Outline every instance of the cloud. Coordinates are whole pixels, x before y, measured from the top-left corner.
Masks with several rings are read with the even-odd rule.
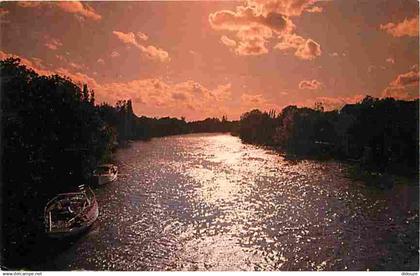
[[[251,106],[256,108],[264,105],[268,102],[264,97],[262,94],[249,94],[245,93],[241,95],[241,101],[244,106]]]
[[[206,87],[195,81],[191,80],[175,83],[169,83],[157,78],[151,78],[149,79],[139,79],[126,82],[116,82],[104,84],[96,90],[99,98],[108,102],[115,102],[120,99],[132,99],[133,101],[135,110],[141,110],[142,113],[147,112],[151,115],[164,113],[171,116],[187,116],[190,118],[200,118],[203,116],[215,116],[218,114],[223,114],[228,112],[224,102],[231,98],[231,84],[219,85],[212,89]]]
[[[322,7],[314,6],[312,7],[307,9],[306,11],[310,13],[319,13],[323,12],[323,8]]]
[[[113,31],[113,34],[121,41],[126,44],[128,44],[134,46],[141,51],[144,55],[150,59],[162,61],[160,62],[166,62],[170,61],[169,55],[168,52],[162,49],[156,47],[152,45],[147,46],[143,46],[143,45],[137,42],[135,34],[131,32],[127,33],[125,33],[117,31]]]
[[[411,19],[409,19],[405,18],[402,22],[397,23],[393,23],[391,22],[386,24],[382,24],[380,25],[380,29],[385,31],[394,37],[398,37],[407,36],[414,37],[419,36],[419,18],[418,16]]]
[[[156,47],[152,45],[146,46],[147,47],[140,45],[138,47],[148,58],[161,61],[162,62],[166,62],[170,61],[169,54],[164,50]]]
[[[391,81],[387,87],[383,90],[382,95],[384,97],[391,97],[399,99],[407,99],[405,100],[417,98],[419,97],[418,93],[419,85],[419,73],[418,68],[412,68],[412,70],[406,73],[399,74],[395,79]]]
[[[391,64],[395,64],[395,62],[394,58],[390,57],[386,59],[386,62]]]
[[[288,18],[282,14],[276,13],[271,12],[264,15],[258,12],[255,8],[248,6],[246,7],[240,6],[236,8],[236,11],[224,10],[218,11],[214,13],[209,15],[209,21],[212,27],[219,30],[239,31],[241,29],[245,29],[254,26],[261,26],[266,27],[274,31],[279,32],[294,28],[294,26]]]
[[[320,55],[321,51],[318,43],[311,39],[306,39],[294,34],[295,26],[290,18],[292,16],[298,16],[304,11],[322,11],[319,9],[315,9],[312,5],[318,1],[314,0],[271,0],[265,1],[247,0],[243,6],[237,6],[235,10],[222,10],[209,14],[209,21],[212,28],[219,31],[227,31],[235,33],[237,40],[235,45],[227,40],[222,38],[222,43],[231,48],[236,47],[233,52],[239,55],[261,55],[269,52],[267,45],[269,41],[277,37],[281,41],[285,41],[291,37],[300,37],[300,44],[294,45],[296,50],[295,55],[302,59],[311,60]],[[283,47],[276,47],[278,50],[284,50],[292,48],[284,43]]]
[[[237,45],[236,41],[231,39],[224,35],[221,38],[221,42],[225,45],[229,47],[235,47]]]
[[[305,11],[311,12],[314,8],[316,11],[318,7],[314,6],[315,2],[321,2],[317,0],[247,0],[248,4],[255,7],[262,12],[266,14],[270,12],[274,12],[288,16],[299,16]]]
[[[299,45],[295,53],[295,56],[305,60],[312,60],[317,57],[321,55],[321,48],[319,44],[311,39],[307,39],[303,44]]]
[[[60,47],[63,46],[63,45],[60,40],[52,38],[47,37],[46,40],[45,44],[44,45],[51,50],[56,50]]]
[[[19,56],[11,53],[7,53],[3,51],[0,50],[0,60],[3,60],[9,58],[18,58],[21,60],[21,64],[25,65],[28,68],[33,70],[38,73],[42,75],[50,75],[54,74],[53,72],[45,68],[41,59],[37,58],[31,58],[31,59]]]
[[[321,55],[322,52],[319,44],[311,39],[305,39],[302,37],[295,34],[289,34],[281,37],[280,42],[274,46],[275,49],[282,50],[286,50],[293,49],[295,50],[294,55],[299,58],[305,60],[312,60]]]
[[[136,42],[135,34],[131,32],[127,33],[116,31],[111,32],[118,37],[117,38],[123,42],[123,43],[128,44],[137,45],[137,40]]]
[[[382,94],[383,97],[385,98],[389,98],[389,97],[397,99],[401,99],[406,100],[410,99],[410,97],[408,91],[403,87],[399,87],[389,86],[385,88]]]
[[[140,40],[147,41],[149,37],[145,34],[141,32],[137,32],[137,36]]]
[[[238,55],[244,55],[242,56],[251,55],[259,55],[263,54],[268,53],[268,50],[265,45],[265,39],[264,39],[260,37],[256,37],[245,40],[238,42],[238,46],[235,51]]]
[[[359,93],[352,96],[347,96],[327,97],[325,96],[317,97],[299,102],[294,103],[294,105],[301,107],[305,107],[314,108],[316,102],[317,103],[321,103],[323,106],[325,110],[336,110],[341,108],[346,104],[353,104],[361,101],[365,97],[363,93]]]
[[[302,89],[317,90],[321,88],[322,87],[322,83],[317,80],[313,79],[315,80],[302,80],[299,84],[299,88]]]
[[[411,71],[408,72],[403,74],[398,75],[397,78],[390,83],[393,86],[418,86],[419,84],[419,72]]]
[[[24,1],[22,2],[17,2],[17,5],[23,8],[38,8],[42,7],[57,8],[65,12],[81,16],[85,18],[90,19],[97,21],[103,17],[95,11],[92,7],[85,3],[83,4],[79,1],[69,1],[47,2],[40,2]]]
[[[110,56],[113,58],[119,57],[120,55],[117,51],[113,51]]]

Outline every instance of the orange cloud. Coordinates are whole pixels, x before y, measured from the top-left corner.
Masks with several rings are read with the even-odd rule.
[[[320,0],[247,0],[249,6],[254,6],[265,14],[272,12],[274,12],[288,16],[298,16],[302,14],[302,12],[306,11],[310,12],[315,8],[314,4]]]
[[[117,51],[113,51],[110,56],[113,58],[119,57],[120,55]]]
[[[362,101],[365,96],[361,94],[355,94],[357,95],[346,97],[339,97],[341,96],[333,97],[327,97],[323,96],[305,100],[300,102],[294,103],[294,105],[301,107],[307,107],[314,108],[316,102],[317,103],[321,103],[323,106],[325,110],[336,110],[341,108],[346,104],[352,104]]]
[[[260,94],[248,94],[246,93],[241,95],[241,100],[244,106],[251,106],[258,107],[263,105],[267,103],[267,100]]]
[[[141,40],[145,41],[148,40],[149,37],[145,34],[141,32],[137,32],[137,37]]]
[[[320,56],[322,52],[319,44],[311,39],[305,39],[295,34],[287,35],[282,36],[278,44],[274,46],[275,49],[282,50],[295,49],[294,55],[301,59],[306,60],[312,60],[318,56]]]
[[[238,55],[259,55],[263,54],[268,53],[268,50],[265,45],[266,40],[264,38],[258,37],[254,37],[241,41],[239,41],[238,46],[235,51]]]
[[[408,72],[403,74],[398,75],[397,78],[390,83],[393,86],[418,86],[419,84],[419,72],[411,71]]]
[[[235,47],[237,44],[235,40],[231,39],[226,36],[223,35],[221,38],[221,42],[225,45],[229,47]]]
[[[302,80],[299,84],[299,88],[302,89],[317,90],[321,88],[322,87],[322,83],[317,80],[313,79],[315,80]]]
[[[278,105],[267,99],[261,94],[257,94],[245,93],[241,95],[241,105],[238,109],[238,110],[233,111],[239,115],[244,112],[248,111],[252,109],[258,109],[266,111],[267,110],[280,110],[280,108]]]
[[[389,57],[389,58],[386,59],[386,62],[391,64],[395,64],[395,62],[394,58]]]
[[[81,16],[85,18],[91,19],[97,21],[103,17],[99,14],[91,7],[87,4],[83,4],[79,1],[68,1],[48,2],[24,1],[22,2],[17,2],[17,5],[24,8],[37,8],[45,6],[46,7],[55,7],[65,12]]]
[[[311,39],[305,39],[293,33],[295,26],[289,16],[296,16],[301,14],[303,10],[315,11],[313,5],[317,0],[289,0],[263,1],[249,0],[242,6],[236,7],[235,11],[227,10],[223,10],[215,12],[209,15],[209,21],[212,28],[218,30],[235,32],[236,36],[238,40],[235,45],[226,39],[222,39],[223,44],[231,48],[236,47],[234,52],[239,55],[259,55],[268,53],[267,42],[276,36],[282,41],[283,47],[279,45],[275,48],[282,50],[296,48],[295,55],[302,59],[311,60],[322,54],[319,44]],[[296,45],[290,45],[286,46],[286,43],[292,38],[300,38]],[[318,8],[317,11],[322,11]]]
[[[117,31],[113,31],[113,33],[117,38],[123,42],[123,43],[132,45],[139,49],[145,56],[151,59],[158,60],[162,62],[166,62],[170,60],[168,52],[162,49],[156,47],[152,45],[146,46],[144,46],[138,43],[136,39],[136,35],[133,32],[125,33]],[[140,33],[143,35],[145,34]]]
[[[307,9],[306,11],[310,13],[319,13],[323,12],[323,8],[322,7],[314,6],[312,7]]]
[[[419,18],[418,16],[411,19],[409,19],[405,18],[402,22],[397,23],[393,23],[391,22],[386,24],[382,24],[380,25],[380,29],[385,31],[395,37],[399,37],[406,36],[414,37],[419,36]]]
[[[64,45],[57,39],[51,38],[47,38],[47,40],[44,45],[51,50],[56,50],[60,47]]]
[[[392,86],[389,86],[385,88],[382,94],[383,97],[386,98],[391,97],[397,99],[401,99],[406,100],[410,99],[409,93],[408,92],[405,88],[400,86],[396,87]]]
[[[391,97],[399,99],[411,99],[419,97],[418,93],[419,81],[419,71],[414,68],[413,70],[399,75],[392,81],[389,84],[384,90],[382,94],[383,97]],[[414,90],[416,93],[416,95],[412,95],[409,90]]]
[[[42,60],[35,58],[30,59],[22,57],[19,56],[14,54],[8,53],[5,52],[0,50],[0,60],[1,60],[9,58],[18,58],[21,60],[21,64],[25,65],[28,68],[33,70],[38,73],[42,75],[52,75],[55,73],[45,68],[42,64],[43,64]]]
[[[187,116],[190,118],[200,118],[203,116],[215,116],[221,113],[227,113],[228,109],[225,106],[225,101],[230,99],[231,95],[231,84],[220,85],[212,89],[205,87],[199,83],[191,80],[173,84],[165,82],[159,79],[154,78],[152,79],[140,79],[127,82],[117,82],[104,84],[97,89],[99,99],[112,103],[120,99],[132,99],[135,110],[139,110],[143,113],[147,110],[153,110],[153,112],[162,113],[173,116]]]

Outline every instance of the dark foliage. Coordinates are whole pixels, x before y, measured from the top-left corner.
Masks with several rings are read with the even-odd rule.
[[[28,242],[35,233],[28,230],[42,228],[42,210],[46,200],[55,193],[70,190],[82,183],[86,183],[88,175],[109,149],[112,138],[112,130],[108,129],[98,114],[94,105],[94,98],[93,91],[89,91],[85,85],[82,90],[70,80],[56,75],[52,76],[40,76],[33,71],[20,64],[18,59],[11,58],[0,62],[1,78],[1,146],[2,152],[1,157],[2,173],[1,177],[2,209],[2,244],[5,245],[22,239]],[[26,250],[23,246],[15,250]]]
[[[359,160],[365,168],[381,172],[390,171],[398,173],[407,173],[411,172],[418,173],[418,123],[419,101],[403,101],[390,98],[379,99],[368,96],[357,104],[347,104],[339,111],[325,111],[319,103],[315,109],[290,106],[283,109],[281,113],[276,116],[273,111],[268,113],[255,110],[243,114],[240,121],[239,135],[244,142],[275,146],[289,153],[308,156],[346,158]]]

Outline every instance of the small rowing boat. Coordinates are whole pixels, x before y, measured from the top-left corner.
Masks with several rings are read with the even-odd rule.
[[[99,210],[95,195],[90,188],[85,189],[83,185],[79,187],[80,191],[60,194],[55,197],[47,203],[44,212],[45,230],[48,236],[55,238],[62,238],[76,235],[81,233],[88,229],[95,221],[98,218]]]

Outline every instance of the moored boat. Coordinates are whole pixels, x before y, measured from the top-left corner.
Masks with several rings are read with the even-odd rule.
[[[85,189],[84,186],[80,186],[80,191],[60,194],[55,197],[47,203],[44,212],[45,230],[47,235],[54,238],[62,238],[77,235],[87,230],[96,220],[99,214],[99,210],[95,195],[90,188]]]
[[[93,179],[95,184],[102,185],[116,180],[117,179],[118,171],[118,167],[112,164],[102,164],[95,169],[93,173]]]

